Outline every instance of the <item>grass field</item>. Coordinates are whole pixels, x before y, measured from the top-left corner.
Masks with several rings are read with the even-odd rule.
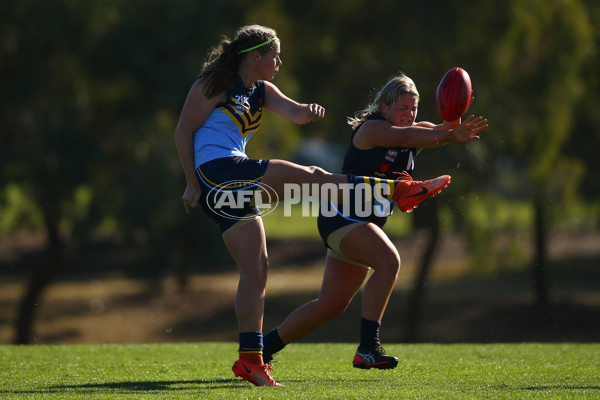
[[[388,353],[397,355],[401,361],[398,369],[385,371],[353,369],[350,364],[355,348],[349,344],[292,344],[276,357],[274,376],[287,387],[281,388],[259,388],[235,378],[230,369],[236,355],[236,343],[100,345],[0,346],[0,398],[5,399],[192,399],[455,399],[484,398],[503,399],[600,398],[600,344],[518,344],[386,345]]]

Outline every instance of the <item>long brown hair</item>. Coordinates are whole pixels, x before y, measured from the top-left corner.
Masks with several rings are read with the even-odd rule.
[[[203,78],[207,81],[204,87],[205,95],[210,98],[223,91],[233,88],[236,81],[239,67],[242,59],[246,54],[240,52],[261,44],[270,40],[270,42],[262,46],[256,48],[261,54],[265,54],[271,50],[276,50],[276,40],[271,40],[276,37],[276,33],[273,29],[259,25],[250,25],[239,28],[233,40],[224,37],[219,44],[210,50],[198,78]]]

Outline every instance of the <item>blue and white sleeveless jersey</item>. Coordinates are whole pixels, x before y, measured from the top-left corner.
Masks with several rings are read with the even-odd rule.
[[[204,163],[218,158],[239,156],[247,158],[245,151],[246,144],[250,138],[259,128],[262,118],[262,108],[265,96],[265,86],[263,81],[257,81],[249,89],[244,86],[242,79],[238,77],[235,87],[226,93],[226,102],[218,104],[203,124],[193,135],[195,166],[197,168]]]

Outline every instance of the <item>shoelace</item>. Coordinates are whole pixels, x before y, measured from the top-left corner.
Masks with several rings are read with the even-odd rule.
[[[387,354],[384,349],[382,345],[380,343],[376,343],[373,349],[374,352],[379,355],[383,355]]]
[[[397,172],[394,171],[393,173],[399,175],[401,179],[399,180],[409,181],[413,181],[413,179],[407,171]]]

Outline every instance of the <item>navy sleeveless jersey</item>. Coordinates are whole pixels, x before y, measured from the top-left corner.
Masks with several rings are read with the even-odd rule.
[[[394,172],[400,173],[404,171],[412,174],[417,149],[404,147],[376,147],[372,149],[364,150],[356,148],[352,142],[353,138],[360,126],[353,131],[350,144],[344,158],[342,172],[359,176],[368,176],[392,180],[400,178]],[[382,227],[387,220],[386,216],[371,215],[367,217],[359,217],[354,213],[355,201],[351,197],[350,202],[350,212],[344,215],[339,206],[329,202],[329,207],[336,210],[336,216],[324,217],[322,208],[317,221],[318,229],[324,243],[328,248],[327,237],[333,232],[349,224],[357,222],[370,222]],[[384,120],[383,116],[376,114],[366,120]]]
[[[352,132],[350,145],[345,156],[342,168],[342,173],[364,176],[372,176],[387,179],[398,179],[398,175],[393,173],[405,171],[411,174],[414,168],[414,161],[417,149],[404,147],[377,147],[367,150],[363,150],[356,148],[352,142],[353,138],[360,126]],[[383,116],[377,114],[366,120],[384,120]]]

